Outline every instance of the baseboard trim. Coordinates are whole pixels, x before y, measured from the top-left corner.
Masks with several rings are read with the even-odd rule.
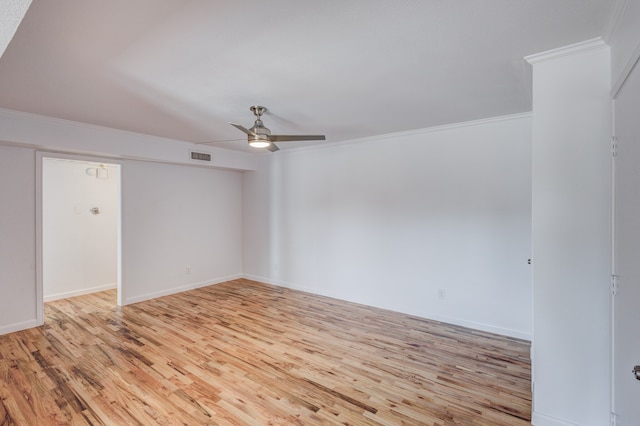
[[[476,330],[518,339],[524,340],[532,342],[532,334],[523,332],[465,320],[449,317],[437,315],[419,315],[409,312],[399,312],[405,314],[415,316],[431,320],[459,326]],[[342,298],[334,294],[328,293],[321,293],[314,289],[281,280],[275,280],[260,276],[248,274],[242,276],[247,279],[264,283],[306,292],[319,295],[361,304],[364,304],[357,300],[351,300]],[[370,306],[389,310],[389,308],[382,306],[370,305]]]
[[[224,282],[242,278],[243,274],[235,274],[200,282],[188,284],[183,286],[171,288],[155,292],[143,294],[138,296],[128,297],[123,301],[123,305],[127,305],[141,302],[157,298],[179,293],[186,291],[208,286],[222,283]]]
[[[20,331],[40,326],[40,325],[36,319],[31,319],[33,320],[29,320],[11,324],[4,326],[0,327],[0,335],[8,334],[14,332]]]
[[[117,288],[117,283],[112,283],[114,284],[110,284],[84,289],[67,292],[53,294],[44,296],[44,302],[46,302],[63,299],[79,296],[85,295]]]
[[[579,426],[578,424],[569,422],[568,421],[545,415],[538,412],[532,412],[532,425],[537,426]]]
[[[437,321],[460,326],[490,333],[532,342],[532,334],[518,331],[475,322],[445,316],[435,315],[431,315],[425,318]]]

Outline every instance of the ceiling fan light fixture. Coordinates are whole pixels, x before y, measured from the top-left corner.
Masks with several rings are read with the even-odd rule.
[[[267,109],[262,106],[251,106],[250,109],[254,114],[256,118],[253,126],[248,129],[239,124],[231,122],[229,124],[241,131],[247,135],[247,141],[250,146],[256,148],[263,148],[273,152],[280,150],[275,142],[303,141],[322,140],[326,139],[324,135],[272,135],[270,130],[262,123],[261,117]]]
[[[253,140],[249,141],[249,145],[252,147],[257,148],[265,148],[271,145],[272,144],[268,141],[267,141],[256,139],[257,140]]]

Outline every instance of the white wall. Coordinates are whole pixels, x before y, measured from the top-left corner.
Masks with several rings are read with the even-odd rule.
[[[128,160],[122,165],[123,185],[122,214],[123,296],[125,304],[239,277],[242,273],[242,174],[238,172]],[[36,215],[35,150],[0,145],[0,278],[0,334],[37,326],[36,262]],[[190,274],[186,273],[186,266],[190,266]]]
[[[609,329],[610,325],[609,292],[611,227],[610,134],[610,105],[609,100],[610,74],[609,49],[602,43],[597,41],[529,58],[533,66],[533,122],[532,239],[534,304],[533,377],[535,387],[533,423],[537,426],[582,425],[604,425],[609,423]]]
[[[242,174],[237,172],[136,161],[124,161],[122,174],[123,299],[126,304],[240,277],[242,272]]]
[[[43,284],[45,301],[80,295],[115,287],[117,283],[117,254],[119,171],[119,165],[106,164],[101,167],[108,173],[102,179],[86,173],[87,169],[96,170],[102,164],[56,158],[43,158],[43,186],[42,190],[43,228]],[[90,210],[97,206],[101,212],[95,216]]]
[[[91,155],[103,158],[127,159],[131,179],[123,214],[123,276],[130,279],[130,291],[125,287],[124,304],[238,276],[242,273],[241,245],[241,175],[233,170],[253,170],[255,158],[253,154],[210,147],[197,146],[187,143],[15,111],[0,109],[0,236],[0,334],[38,325],[38,288],[36,280],[36,151]],[[204,163],[188,159],[190,148],[212,153],[212,163]],[[159,170],[165,170],[176,179],[169,182]],[[148,213],[148,205],[159,205],[161,209]],[[145,163],[137,158],[168,164]],[[191,266],[192,274],[185,274],[185,266]]]
[[[35,151],[27,149],[0,146],[0,334],[36,326],[36,275],[35,218]]]
[[[530,268],[526,261],[530,256],[530,119],[527,115],[381,137],[358,143],[349,143],[278,153],[265,160],[260,170],[244,174],[244,269],[247,277],[343,299],[519,337],[531,338],[531,291]],[[444,291],[445,299],[439,299],[439,288]]]

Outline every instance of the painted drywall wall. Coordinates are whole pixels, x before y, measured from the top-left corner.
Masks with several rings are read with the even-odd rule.
[[[0,334],[36,326],[36,262],[35,227],[35,151],[28,149],[0,146]]]
[[[529,59],[533,66],[533,118],[532,225],[533,286],[534,301],[533,378],[535,387],[533,423],[538,426],[580,425],[584,426],[609,424],[609,418],[610,325],[609,290],[611,228],[610,135],[610,63],[609,48],[597,41],[557,51],[548,57],[543,54]]]
[[[122,250],[124,303],[131,303],[241,276],[242,272],[242,178],[239,172],[129,160],[122,165],[123,180],[122,207]],[[36,154],[34,150],[0,145],[0,228],[3,237],[0,241],[0,334],[37,326],[36,253]]]
[[[282,152],[265,159],[258,171],[244,174],[244,270],[247,277],[342,299],[528,339],[531,334],[531,291],[530,268],[526,261],[530,256],[530,117],[525,115],[381,137],[357,143],[334,144],[328,147]]]
[[[209,221],[221,219],[221,206],[228,202],[226,207],[239,222],[241,217],[240,200],[240,176],[223,170],[253,170],[255,156],[249,153],[237,152],[211,147],[195,146],[185,142],[160,138],[4,109],[0,109],[0,146],[6,154],[1,158],[6,165],[1,169],[3,203],[0,218],[3,229],[3,250],[11,254],[0,259],[2,270],[2,302],[7,306],[0,305],[0,334],[38,325],[38,287],[36,281],[36,215],[35,158],[36,150],[96,156],[94,157],[132,160],[132,190],[128,192],[130,199],[130,216],[134,224],[126,236],[133,245],[132,260],[128,262],[126,243],[122,248],[122,274],[132,277],[131,299],[122,294],[123,304],[219,281],[226,277],[237,277],[241,271],[241,231],[232,220],[226,229],[223,221],[214,224],[213,229],[220,230],[213,240],[213,249],[205,248],[200,257],[190,247],[186,236],[168,235],[176,229],[194,232],[195,250],[203,245],[201,240],[202,230],[211,229]],[[167,188],[176,189],[173,183],[164,184],[164,180],[148,181],[136,172],[138,164],[143,169],[145,162],[137,159],[176,165],[174,170],[211,170],[217,185],[209,180],[211,188],[196,180],[192,184],[178,179],[192,198],[187,199],[183,192],[172,202],[173,191],[162,196],[162,187],[152,187],[160,181]],[[137,202],[155,194],[159,204],[183,205],[183,210],[189,210],[193,206],[203,207],[201,198],[214,191],[221,205],[216,205],[212,216],[195,215],[189,218],[179,215],[165,214],[166,224],[154,219],[147,224],[141,213],[135,213],[136,207],[144,211],[148,207]],[[173,283],[169,282],[175,270],[187,267],[182,255],[198,260],[193,273]],[[212,160],[209,164],[189,159],[189,152],[192,148],[212,154]],[[202,266],[203,256],[222,251],[208,266]],[[176,258],[157,254],[162,250],[175,250]],[[231,196],[219,187],[228,184],[235,195]],[[230,175],[238,180],[237,187],[227,181]],[[25,164],[25,153],[29,153],[31,163]],[[123,217],[123,234],[127,226]],[[198,188],[197,193],[189,191]],[[174,259],[180,266],[174,265]]]
[[[122,222],[123,266],[123,303],[127,304],[240,277],[242,272],[242,174],[237,172],[136,161],[129,160],[122,165]]]
[[[119,180],[119,166],[55,158],[43,158],[42,210],[43,228],[43,288],[45,301],[71,297],[117,287],[117,251]],[[93,208],[99,208],[99,214],[91,213]]]

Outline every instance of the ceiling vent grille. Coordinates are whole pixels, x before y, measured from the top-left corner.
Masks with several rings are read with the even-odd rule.
[[[192,151],[190,151],[190,157],[192,160],[205,161],[210,162],[211,160],[211,154],[207,153]]]

